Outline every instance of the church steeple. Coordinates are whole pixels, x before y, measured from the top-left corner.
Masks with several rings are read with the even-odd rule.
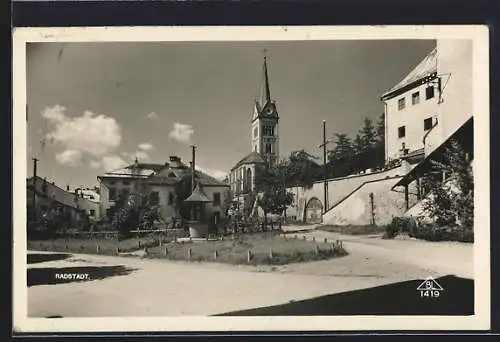
[[[251,133],[251,142],[252,150],[261,155],[263,159],[273,163],[277,161],[279,157],[279,141],[278,124],[279,118],[275,102],[271,99],[266,50],[264,50],[263,77],[261,88],[260,98],[256,99],[252,120]]]
[[[263,82],[260,101],[260,106],[261,104],[262,108],[267,104],[271,102],[270,88],[269,83],[268,71],[267,66],[267,61],[266,50],[264,50],[264,54],[263,75]]]

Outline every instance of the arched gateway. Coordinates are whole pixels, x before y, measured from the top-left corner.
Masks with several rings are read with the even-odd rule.
[[[313,197],[307,202],[305,210],[305,216],[306,222],[311,223],[321,223],[322,219],[322,213],[323,207],[322,203],[318,198],[314,197]]]

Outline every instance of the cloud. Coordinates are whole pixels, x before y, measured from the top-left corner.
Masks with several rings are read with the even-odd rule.
[[[76,150],[65,150],[64,152],[58,153],[55,157],[57,162],[63,165],[65,165],[71,167],[75,167],[80,166],[82,161],[83,155],[80,151]]]
[[[138,147],[139,149],[144,151],[148,151],[154,148],[154,146],[150,143],[142,143],[138,145]]]
[[[96,114],[90,111],[85,111],[82,116],[76,117],[68,117],[65,112],[66,108],[56,104],[55,106],[46,108],[42,115],[52,125],[51,129],[46,135],[47,140],[54,144],[62,147],[66,150],[78,151],[82,153],[100,157],[105,155],[119,146],[121,142],[121,136],[120,127],[115,119],[101,114]]]
[[[221,170],[210,169],[198,166],[196,166],[196,168],[197,170],[209,175],[216,179],[221,180],[225,179],[228,173]]]
[[[127,164],[121,157],[117,156],[107,156],[102,158],[102,165],[105,171],[110,171],[122,168],[123,167]]]
[[[147,117],[148,119],[153,120],[157,119],[158,117],[158,115],[154,112],[152,112],[148,114]]]
[[[192,126],[187,124],[175,123],[172,130],[169,134],[169,138],[173,139],[186,144],[190,144],[191,142],[192,135],[194,134],[194,130]]]
[[[102,167],[102,162],[100,161],[91,160],[89,163],[89,167],[93,169],[97,169]]]

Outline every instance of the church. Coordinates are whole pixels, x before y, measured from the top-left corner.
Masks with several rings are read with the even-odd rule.
[[[255,199],[253,195],[255,188],[255,179],[258,165],[273,165],[277,163],[279,159],[279,132],[278,128],[279,118],[276,103],[271,96],[267,62],[267,57],[264,55],[263,72],[263,79],[259,98],[255,98],[253,113],[250,124],[250,142],[251,152],[236,163],[232,168],[228,176],[230,187],[233,194],[233,199],[241,211],[246,207],[255,208]]]

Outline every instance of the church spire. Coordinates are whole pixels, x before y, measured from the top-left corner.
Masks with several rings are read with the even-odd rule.
[[[266,49],[264,49],[264,58],[263,71],[264,83],[262,88],[261,99],[261,106],[263,106],[267,103],[271,102],[270,90],[267,66],[267,62]]]

